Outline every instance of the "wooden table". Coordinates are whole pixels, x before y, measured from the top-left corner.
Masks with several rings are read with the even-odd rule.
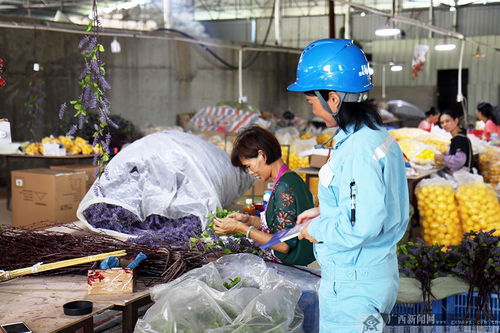
[[[6,170],[7,200],[7,209],[10,210],[11,190],[11,180],[10,174],[12,170],[12,161],[16,159],[20,159],[35,160],[45,161],[50,164],[55,161],[59,163],[62,162],[68,163],[79,164],[83,161],[90,160],[94,158],[93,154],[89,155],[85,155],[81,154],[77,155],[55,156],[36,155],[20,154],[0,154],[0,157],[4,157],[6,160]],[[48,167],[49,165],[44,166]]]
[[[151,302],[148,290],[143,286],[138,287],[139,291],[129,294],[105,295],[87,295],[87,279],[84,275],[70,275],[68,276],[24,277],[0,283],[0,323],[6,323],[23,321],[36,333],[56,332],[65,333],[73,332],[77,329],[83,328],[85,333],[93,332],[93,316],[109,309],[119,310],[123,312],[122,326],[123,332],[132,333],[138,316],[138,308]],[[87,300],[93,302],[93,313],[82,316],[68,316],[63,313],[63,304],[75,300]]]

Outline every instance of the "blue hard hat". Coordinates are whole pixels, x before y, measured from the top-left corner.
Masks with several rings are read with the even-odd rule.
[[[341,92],[358,93],[366,91],[373,88],[369,72],[369,64],[363,51],[354,44],[352,40],[336,39],[322,39],[309,44],[302,52],[297,68],[297,80],[286,88],[290,91],[297,91],[302,92],[316,90],[332,90]]]

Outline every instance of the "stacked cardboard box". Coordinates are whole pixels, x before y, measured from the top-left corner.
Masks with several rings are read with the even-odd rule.
[[[13,226],[32,228],[36,228],[76,221],[76,211],[81,200],[86,192],[86,175],[83,171],[77,172],[68,172],[45,169],[30,169],[22,170],[12,171],[11,175],[12,193],[12,206]]]

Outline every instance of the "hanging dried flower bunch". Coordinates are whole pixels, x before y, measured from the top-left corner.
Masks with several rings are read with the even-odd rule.
[[[109,126],[118,127],[110,118],[109,101],[105,92],[111,88],[105,78],[105,65],[102,60],[101,56],[104,51],[104,46],[98,42],[100,26],[97,9],[97,1],[93,0],[92,19],[87,26],[87,30],[88,34],[83,37],[78,46],[81,51],[84,62],[84,66],[80,76],[79,84],[83,90],[77,99],[70,101],[74,109],[75,124],[70,129],[67,135],[71,136],[75,133],[77,129],[82,129],[85,124],[88,123],[88,116],[90,112],[95,111],[98,115],[98,122],[90,124],[94,129],[93,138],[93,146],[97,145],[102,149],[98,149],[94,159],[94,164],[97,165],[99,175],[102,173],[106,164],[110,158],[110,148],[109,146],[111,138]],[[60,120],[62,119],[67,107],[65,102],[61,107],[59,113]]]

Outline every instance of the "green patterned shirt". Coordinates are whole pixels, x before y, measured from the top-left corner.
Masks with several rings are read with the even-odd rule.
[[[291,228],[295,226],[298,215],[306,210],[314,207],[313,196],[302,179],[294,172],[287,172],[279,179],[269,200],[266,215],[266,219],[270,234],[273,234],[285,228]],[[291,247],[288,253],[282,253],[274,250],[274,255],[285,264],[298,265],[307,265],[314,261],[313,246],[310,242],[304,239],[293,238],[285,242]]]

